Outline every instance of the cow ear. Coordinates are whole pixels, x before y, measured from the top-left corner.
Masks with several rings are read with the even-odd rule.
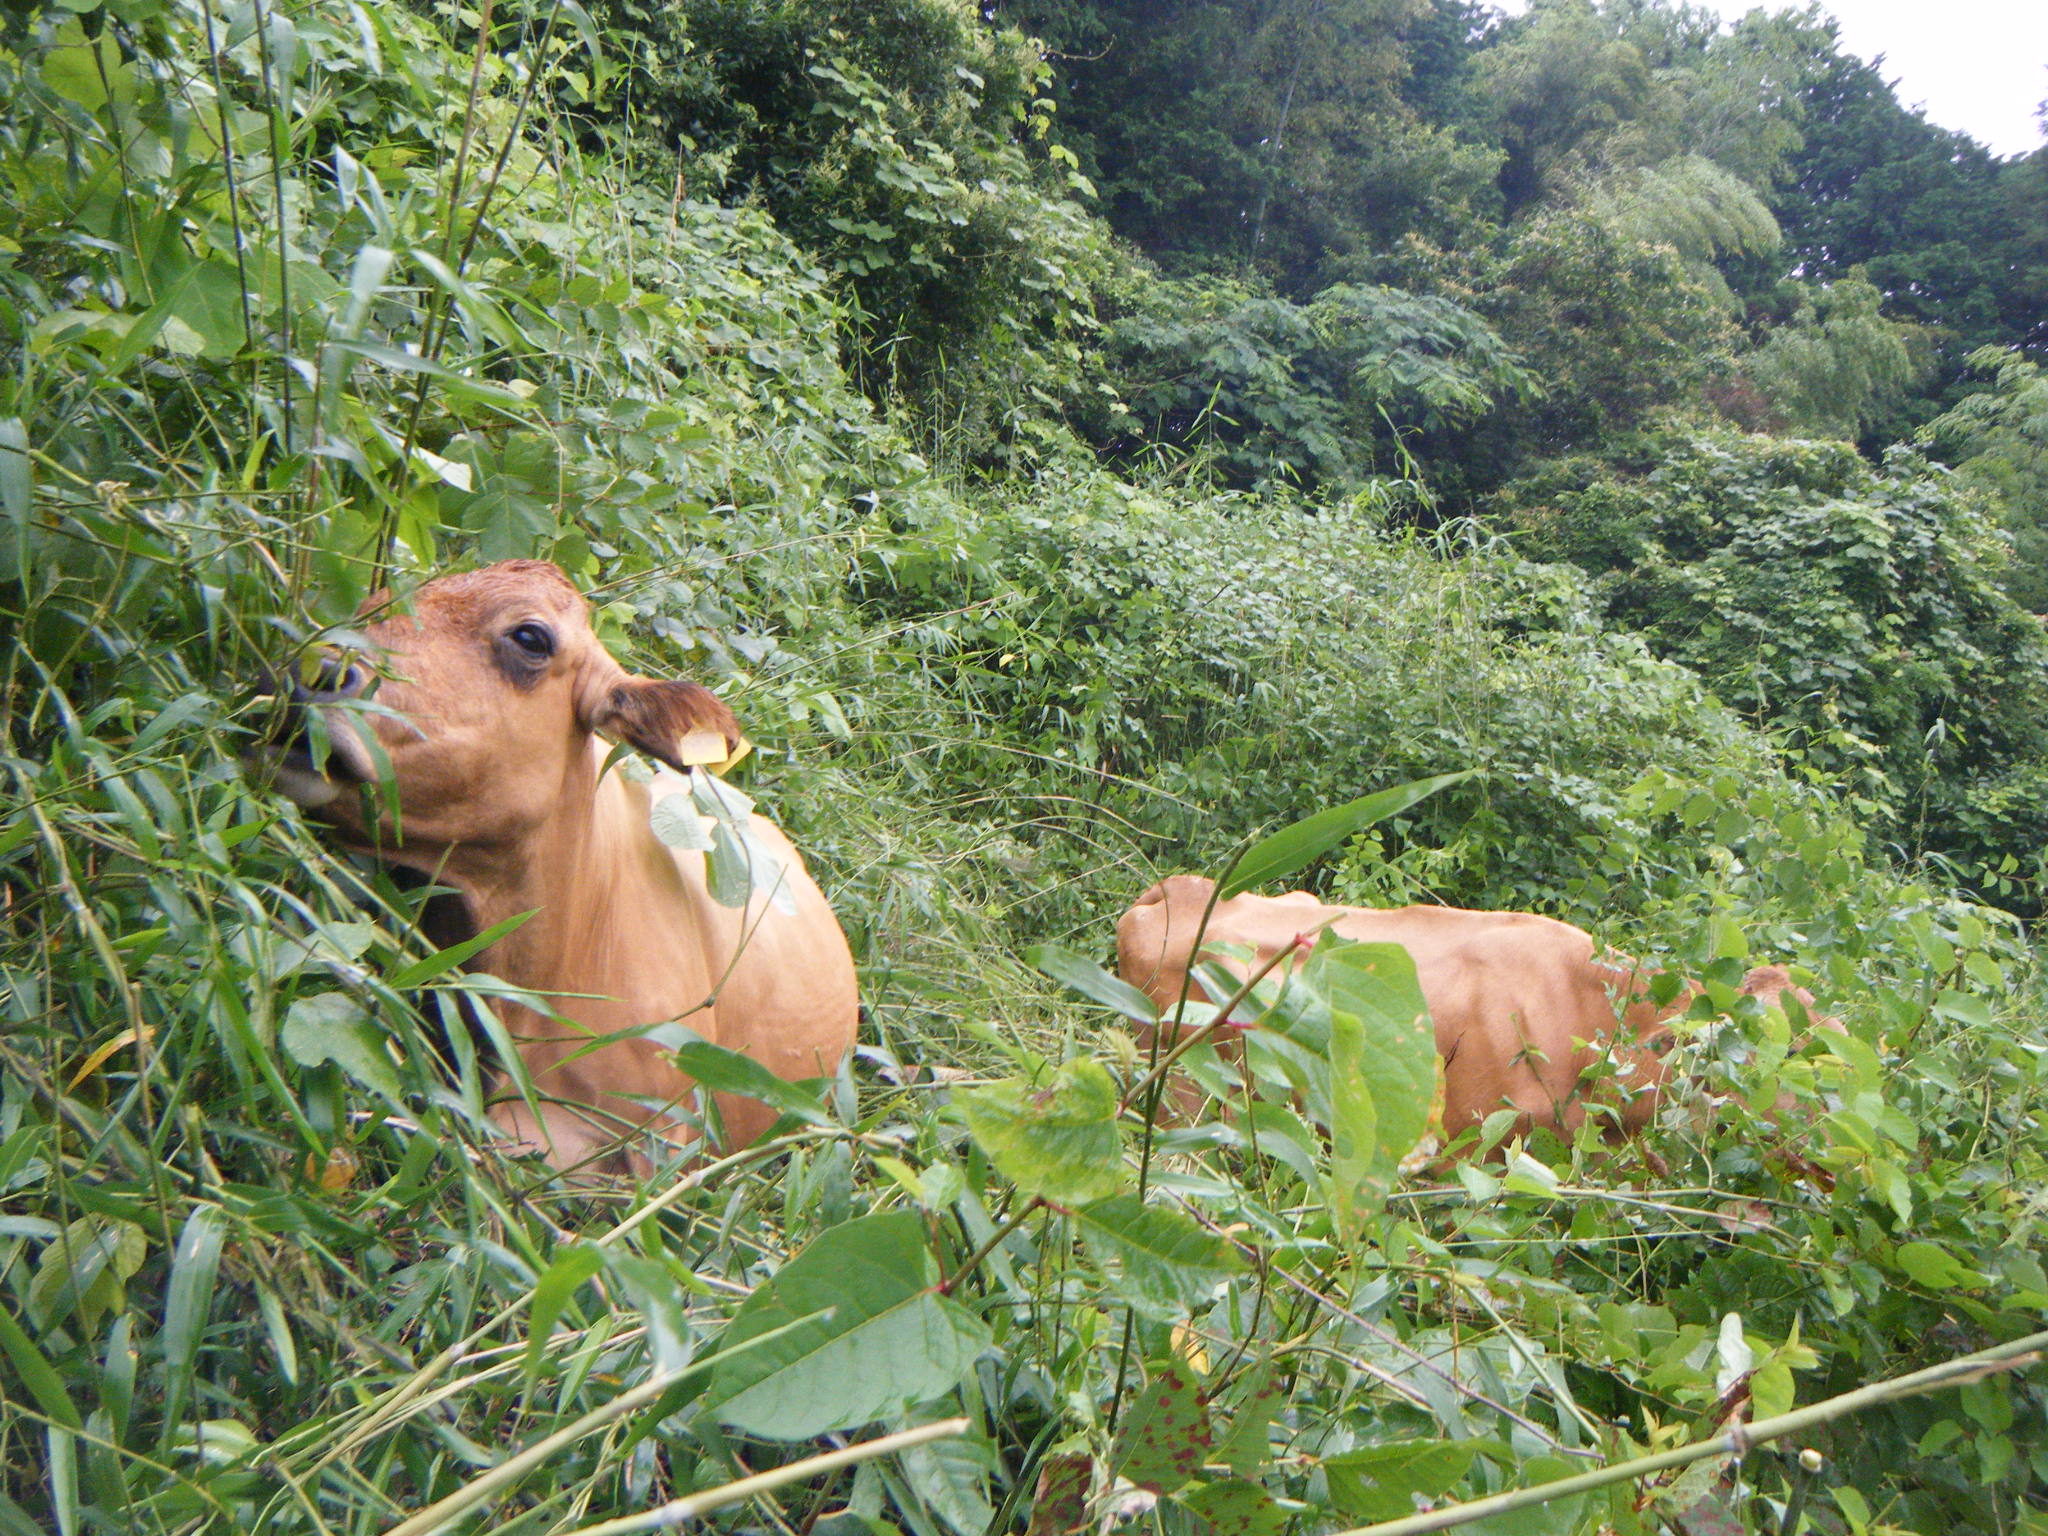
[[[633,747],[683,772],[700,765],[718,773],[744,756],[748,747],[729,708],[707,689],[693,682],[627,678],[605,692],[589,728]]]

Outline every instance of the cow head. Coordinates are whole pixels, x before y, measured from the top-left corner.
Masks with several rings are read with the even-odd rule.
[[[285,793],[335,827],[345,840],[412,862],[454,847],[487,849],[513,845],[560,813],[575,776],[589,774],[593,733],[621,741],[677,768],[725,759],[739,744],[739,731],[727,707],[697,683],[633,677],[608,654],[592,630],[586,602],[557,566],[522,559],[428,581],[402,604],[379,592],[364,604],[366,651],[326,657],[316,680],[293,690],[302,725],[317,715],[331,750],[317,771],[303,737],[280,758],[279,783]]]

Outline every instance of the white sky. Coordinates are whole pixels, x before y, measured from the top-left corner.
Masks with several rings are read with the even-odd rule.
[[[1843,51],[1868,59],[1883,54],[1882,72],[1906,107],[1921,107],[1931,122],[1968,133],[1999,155],[2028,154],[2045,140],[2034,111],[2048,95],[2048,0],[1820,0],[1820,9],[1839,20]],[[1771,11],[1799,8],[1795,0],[1700,0],[1730,20],[1760,6]],[[1504,10],[1516,15],[1526,9],[1527,0],[1494,0]]]
[[[2048,94],[2048,0],[1821,0],[1821,8],[1838,19],[1843,50],[1870,60],[1884,54],[1883,71],[1904,106],[1922,108],[1932,122],[1968,133],[1999,155],[2026,154],[2044,143],[2035,110]],[[1708,0],[1714,9],[1731,18],[1756,7],[1756,0]],[[1790,8],[1773,2],[1769,11]]]

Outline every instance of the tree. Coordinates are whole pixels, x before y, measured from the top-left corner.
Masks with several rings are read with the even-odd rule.
[[[1960,478],[1992,499],[1998,515],[2015,542],[2016,557],[2004,584],[2016,601],[2037,613],[2048,611],[2048,371],[2015,350],[1984,348],[1968,358],[1969,369],[1989,385],[1968,395],[1921,430],[1921,441],[1936,457],[1954,466]]]
[[[1851,440],[1888,419],[1927,370],[1929,349],[1919,328],[1885,319],[1880,312],[1882,296],[1873,284],[1854,276],[1832,284],[1802,287],[1802,303],[1789,322],[1770,330],[1761,345],[1739,360],[1738,373],[1762,398],[1755,425],[1791,435],[1832,437]]]
[[[2007,545],[1973,499],[1912,449],[1896,448],[1875,468],[1847,445],[1715,432],[1653,437],[1626,454],[1563,461],[1504,493],[1501,504],[1532,555],[1566,559],[1597,575],[1595,590],[1609,621],[1643,634],[1658,653],[1698,671],[1720,697],[1760,724],[1782,732],[1816,764],[1880,807],[1883,832],[1912,853],[1939,852],[1981,873],[2010,855],[2037,867],[2048,853],[2048,631],[1999,589]]]

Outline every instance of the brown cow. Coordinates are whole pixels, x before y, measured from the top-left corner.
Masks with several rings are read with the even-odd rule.
[[[1147,890],[1118,922],[1118,973],[1168,1014],[1186,991],[1193,1001],[1214,1002],[1187,977],[1199,928],[1205,957],[1221,959],[1213,945],[1245,945],[1260,964],[1326,927],[1343,939],[1402,944],[1414,961],[1444,1067],[1443,1131],[1452,1138],[1503,1106],[1518,1110],[1522,1129],[1539,1122],[1569,1134],[1588,1111],[1581,1078],[1597,1061],[1612,1059],[1614,1128],[1638,1132],[1654,1114],[1673,1036],[1668,1020],[1687,1006],[1698,989],[1690,984],[1661,1007],[1649,998],[1650,977],[1619,957],[1597,954],[1591,936],[1569,924],[1539,915],[1418,906],[1383,910],[1327,905],[1304,891],[1274,897],[1239,895],[1217,903],[1202,926],[1215,883],[1199,876],[1173,876]],[[1811,1003],[1781,966],[1750,971],[1740,990],[1773,1005],[1785,990]]]
[[[336,707],[336,699],[369,691],[368,671],[338,658],[329,663],[328,692],[299,695],[302,708],[320,713],[333,749],[321,773],[301,751],[280,761],[279,786],[354,848],[426,874],[459,893],[476,932],[524,912],[534,915],[471,962],[512,984],[546,995],[572,1028],[516,1003],[497,1006],[543,1101],[538,1123],[522,1097],[502,1095],[491,1114],[511,1138],[563,1169],[619,1158],[638,1170],[650,1165],[631,1145],[643,1129],[679,1142],[694,1135],[682,1118],[695,1087],[657,1043],[631,1037],[589,1049],[589,1037],[674,1019],[790,1080],[833,1073],[854,1039],[858,1012],[853,962],[841,928],[794,847],[762,817],[751,818],[751,836],[778,861],[785,891],[753,890],[743,910],[720,905],[707,890],[703,854],[671,850],[649,826],[653,798],[684,783],[665,769],[652,785],[604,768],[610,737],[678,769],[732,752],[740,736],[729,709],[699,684],[628,675],[595,637],[584,600],[559,569],[541,561],[513,561],[424,583],[403,610],[365,626],[378,683],[371,707]],[[744,1146],[774,1119],[758,1101],[717,1096],[727,1142]],[[370,726],[375,749],[357,734],[356,721]],[[382,808],[395,788],[396,819]],[[390,606],[378,593],[365,612]]]

